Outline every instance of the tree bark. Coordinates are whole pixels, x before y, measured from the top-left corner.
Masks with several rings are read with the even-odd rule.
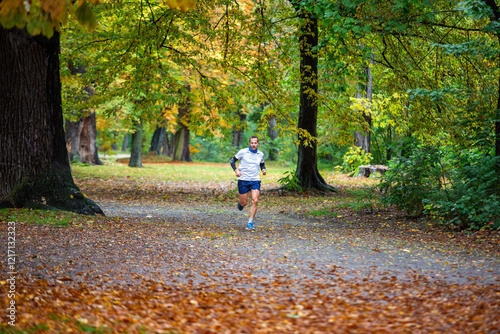
[[[128,141],[129,135],[127,134],[126,133],[123,139],[122,146],[122,152],[126,152],[127,150],[128,145]]]
[[[300,104],[298,125],[299,131],[299,138],[298,157],[296,173],[303,189],[315,189],[323,191],[334,191],[334,188],[326,183],[320,174],[317,167],[317,115],[318,107],[317,103],[318,85],[318,60],[316,48],[318,44],[318,25],[317,18],[311,17],[310,13],[304,10],[300,10],[299,15],[301,22],[299,30],[300,66]],[[308,142],[305,137],[301,134],[300,130],[306,130],[314,139]]]
[[[190,155],[189,143],[190,137],[190,132],[187,126],[183,125],[175,134],[175,145],[174,160],[181,161],[192,162]]]
[[[174,160],[181,161],[192,162],[190,155],[190,132],[187,123],[186,117],[189,111],[189,99],[184,104],[179,107],[178,122],[180,126],[175,134],[174,153]],[[188,85],[188,92],[190,89]]]
[[[80,136],[81,130],[83,126],[83,122],[79,121],[74,122],[66,119],[65,124],[65,137],[67,148],[69,161],[72,163],[81,163],[80,148]]]
[[[241,131],[242,127],[240,125],[239,128],[235,128],[233,131],[233,145],[238,148],[240,148],[241,141],[242,137],[243,131]],[[237,114],[240,120],[240,123],[243,124],[246,118],[246,114],[244,114],[240,111],[238,111]]]
[[[364,111],[366,110],[361,110],[363,118],[367,124],[368,128],[367,132],[355,131],[354,136],[354,145],[363,149],[367,153],[371,153],[371,137],[370,130],[372,122],[371,114]],[[365,84],[364,94],[361,94],[360,88],[357,89],[356,98],[359,99],[363,98],[372,103],[373,78],[370,65],[368,64],[365,68],[366,83]]]
[[[151,141],[149,152],[158,155],[162,154],[163,147],[162,143],[164,142],[164,138],[166,135],[166,131],[165,127],[161,127],[157,126],[154,133],[152,138]]]
[[[269,147],[269,152],[268,160],[272,161],[276,161],[277,160],[279,155],[279,151],[275,141],[278,136],[277,124],[276,117],[274,116],[269,120],[268,125],[268,135],[271,140]]]
[[[98,156],[98,149],[96,143],[97,130],[96,125],[96,116],[95,111],[85,116],[83,116],[76,122],[66,120],[65,126],[66,130],[66,140],[70,162],[76,161],[77,162],[99,165],[103,165]],[[76,66],[71,62],[69,62],[68,67],[72,75],[83,75],[87,72],[86,67],[82,65]],[[87,98],[95,93],[94,89],[91,87],[84,87],[83,90],[88,94],[83,98]],[[80,114],[84,113],[84,111],[80,110]]]
[[[142,152],[142,147],[143,127],[142,120],[137,121],[133,121],[135,131],[131,135],[131,154],[128,167],[135,167],[139,168],[143,167],[142,162],[141,156]]]
[[[66,210],[84,214],[103,214],[102,210],[92,201],[84,197],[74,182],[71,173],[65,141],[61,97],[61,87],[59,71],[59,54],[60,50],[59,35],[57,31],[51,39],[41,36],[30,36],[26,31],[15,28],[7,30],[0,26],[0,111],[0,207],[22,207]]]

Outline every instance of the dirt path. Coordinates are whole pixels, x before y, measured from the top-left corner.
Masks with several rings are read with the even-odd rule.
[[[258,273],[264,275],[277,271],[282,271],[293,277],[308,275],[334,267],[346,272],[350,276],[372,277],[389,275],[401,278],[413,272],[431,279],[438,279],[453,282],[467,282],[474,279],[486,283],[498,283],[500,279],[500,258],[494,255],[474,254],[466,254],[464,250],[449,249],[438,249],[422,242],[403,240],[392,235],[386,236],[379,232],[372,232],[368,238],[361,230],[358,237],[356,232],[341,222],[336,224],[319,220],[299,218],[284,214],[275,213],[268,210],[259,212],[256,232],[247,232],[244,227],[248,216],[246,211],[240,212],[231,206],[198,206],[193,208],[165,206],[123,205],[107,202],[102,204],[107,215],[111,217],[121,217],[125,216],[152,221],[167,221],[174,225],[177,233],[184,235],[182,242],[191,248],[197,248],[205,252],[204,259],[215,251],[228,262],[232,263],[230,268],[235,271],[247,271],[252,269]],[[209,265],[205,269],[215,271],[220,270],[219,266]],[[243,259],[238,262],[231,259]]]
[[[107,217],[93,218],[64,227],[17,224],[19,271],[24,291],[20,296],[21,328],[29,328],[35,324],[48,326],[47,333],[64,332],[71,328],[80,333],[84,325],[116,332],[181,332],[274,333],[278,332],[387,333],[426,333],[430,331],[498,333],[500,302],[500,261],[498,253],[480,249],[471,249],[450,240],[440,241],[424,230],[408,229],[403,233],[390,227],[380,229],[381,223],[355,225],[346,217],[318,219],[292,208],[264,206],[259,210],[256,231],[245,231],[248,209],[241,212],[229,201],[216,204],[200,201],[174,203],[156,200],[113,201],[107,197],[98,200]],[[361,222],[381,218],[366,216]]]

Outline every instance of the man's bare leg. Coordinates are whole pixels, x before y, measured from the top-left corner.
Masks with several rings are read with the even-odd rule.
[[[240,201],[239,202],[243,208],[244,207],[247,205],[247,200],[248,194],[246,193],[244,194],[239,194]]]
[[[256,189],[252,189],[254,190],[251,190],[252,201],[249,218],[253,221],[253,219],[255,216],[257,211],[258,199],[260,192],[260,191]]]

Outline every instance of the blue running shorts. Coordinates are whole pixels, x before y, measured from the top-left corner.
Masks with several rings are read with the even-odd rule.
[[[245,194],[252,190],[260,190],[261,181],[248,181],[238,180],[238,186],[239,194]]]

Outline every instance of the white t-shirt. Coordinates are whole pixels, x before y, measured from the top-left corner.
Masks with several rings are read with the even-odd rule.
[[[260,164],[264,162],[264,153],[258,150],[257,149],[257,153],[251,152],[249,148],[245,148],[240,150],[235,156],[240,162],[238,168],[242,175],[237,179],[244,181],[260,181],[260,175],[259,177],[260,169]]]

